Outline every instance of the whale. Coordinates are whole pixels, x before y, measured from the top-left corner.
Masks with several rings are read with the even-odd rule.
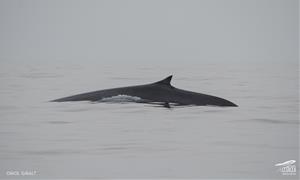
[[[137,99],[133,102],[142,103],[155,103],[160,104],[166,107],[170,107],[170,104],[176,106],[184,106],[188,105],[195,106],[210,106],[233,107],[237,107],[236,104],[228,100],[215,96],[194,92],[181,89],[175,87],[171,85],[172,74],[164,79],[153,83],[148,84],[131,86],[100,90],[96,91],[79,94],[61,98],[50,101],[53,102],[81,101],[104,102],[108,99],[116,97],[132,97]]]

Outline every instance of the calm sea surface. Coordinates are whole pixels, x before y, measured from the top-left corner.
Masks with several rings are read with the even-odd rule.
[[[34,172],[26,178],[30,178],[190,178],[297,178],[297,176],[283,176],[274,165],[292,159],[299,161],[298,78],[298,64],[272,63],[201,63],[187,64],[183,63],[146,65],[136,64],[94,63],[19,63],[1,62],[0,77],[0,178],[23,178],[24,176],[11,175],[7,173],[25,171]],[[178,107],[170,109],[143,104],[129,103],[100,103],[78,102],[54,103],[47,101],[79,93],[115,87],[151,83],[162,79],[173,73],[172,85],[179,88],[223,97],[239,105],[239,107]]]

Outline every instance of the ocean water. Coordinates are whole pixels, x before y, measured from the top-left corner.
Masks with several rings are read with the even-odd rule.
[[[157,64],[111,63],[77,63],[49,62],[45,63],[1,62],[0,84],[0,178],[117,178],[224,178],[283,179],[298,178],[298,174],[286,176],[279,172],[275,164],[291,160],[299,161],[299,143],[298,68],[297,64],[275,62],[247,62],[189,63]],[[172,86],[184,89],[222,97],[236,103],[240,107],[208,107],[200,106],[167,108],[145,104],[105,102],[101,103],[79,102],[54,103],[49,100],[80,93],[108,88],[150,83],[163,79],[173,73]],[[28,175],[21,175],[25,171]]]

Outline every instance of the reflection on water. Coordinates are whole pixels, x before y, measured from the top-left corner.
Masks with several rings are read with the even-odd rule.
[[[1,173],[7,169],[33,169],[38,171],[38,178],[69,177],[121,178],[219,178],[281,178],[274,167],[275,163],[291,159],[298,159],[298,143],[299,137],[297,72],[273,64],[271,70],[267,64],[253,65],[233,64],[227,67],[221,64],[196,66],[178,65],[174,64],[160,67],[112,66],[52,65],[28,65],[4,68],[0,74],[1,81],[0,92],[0,167]],[[171,74],[175,75],[171,83],[176,87],[223,97],[237,103],[240,107],[229,107],[173,106],[166,108],[161,104],[76,102],[54,103],[48,101],[56,98],[79,93],[108,88],[155,82]],[[6,177],[3,173],[0,177]]]

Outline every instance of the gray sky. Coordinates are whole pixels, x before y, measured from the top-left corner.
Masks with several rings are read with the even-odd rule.
[[[20,61],[35,60],[42,61],[65,60],[80,61],[84,60],[101,61],[147,61],[151,60],[158,61],[217,61],[240,60],[247,61],[251,60],[264,61],[298,61],[298,0],[292,0],[151,0],[97,0],[84,0],[80,1],[68,0],[0,0],[0,61],[8,61],[13,60]]]

